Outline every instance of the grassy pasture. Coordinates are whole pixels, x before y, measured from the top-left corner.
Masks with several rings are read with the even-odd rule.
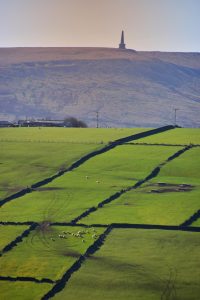
[[[104,146],[109,141],[140,132],[143,130],[141,129],[90,129],[62,128],[0,128],[0,165],[1,169],[0,180],[0,200],[32,184],[56,173],[60,170],[67,167],[82,156]]]
[[[129,300],[151,300],[170,299],[193,300],[199,299],[200,289],[199,283],[200,279],[200,263],[199,259],[200,241],[197,233],[193,233],[173,231],[144,230],[130,229],[113,230],[107,238],[106,242],[99,251],[95,253],[93,259],[86,261],[78,272],[75,272],[65,288],[55,296],[55,300],[67,299],[74,300],[80,299],[83,300],[101,300],[103,299],[108,300],[112,299],[119,300],[124,299]]]
[[[185,221],[199,209],[200,189],[190,192],[184,192],[156,193],[149,193],[150,188],[142,188],[135,191],[130,191],[111,203],[91,214],[87,217],[80,221],[80,223],[91,224],[131,223],[136,224],[148,224],[171,225],[180,225]]]
[[[195,144],[200,144],[200,130],[197,128],[178,128],[158,134],[152,136],[146,137],[138,141],[138,143],[148,143],[152,144],[156,143],[171,144],[185,144],[189,145],[190,143]]]
[[[12,241],[18,236],[25,230],[29,227],[27,226],[20,226],[0,225],[0,251],[8,244]]]
[[[54,174],[60,170],[69,166],[73,162],[85,154],[101,147],[95,144],[78,144],[58,143],[18,142],[0,142],[1,147],[0,150],[1,169],[0,180],[0,198],[2,199],[30,185]]]
[[[199,177],[200,171],[200,148],[193,148],[186,152],[181,156],[170,162],[163,167],[157,177],[156,177],[149,183],[139,189],[128,192],[115,201],[85,218],[84,221],[87,224],[93,224],[96,222],[97,224],[124,223],[155,224],[166,225],[180,225],[185,221],[199,209],[200,189],[200,181]],[[167,191],[162,193],[150,192],[153,190],[162,190],[157,184],[158,182],[170,184],[163,188]],[[179,184],[187,184],[192,185],[192,189],[188,191],[183,190],[179,190]]]
[[[14,248],[0,257],[0,276],[46,278],[58,280],[95,240],[93,234],[99,235],[106,229],[102,228],[87,228],[67,226],[49,226],[49,222],[68,222],[90,207],[94,206],[119,190],[132,186],[139,180],[144,179],[157,166],[183,147],[128,145],[117,147],[108,152],[92,158],[78,168],[60,177],[51,183],[40,188],[31,193],[10,202],[1,207],[0,221],[35,221],[42,222],[39,227]],[[187,300],[199,300],[200,265],[199,254],[200,246],[199,233],[175,231],[131,229],[114,229],[108,236],[103,246],[92,256],[86,260],[78,271],[73,274],[65,288],[53,298],[57,299],[84,300],[114,300],[130,299],[139,300],[164,300],[168,299]],[[79,129],[57,128],[10,128],[0,130],[0,198],[55,173],[60,169],[69,165],[83,155],[103,146],[109,141],[143,131],[143,129]],[[199,209],[200,189],[200,148],[196,147],[163,166],[158,176],[134,191],[128,192],[116,200],[93,213],[80,221],[88,225],[100,223],[109,224],[115,222],[147,224],[179,225],[192,215]],[[40,284],[28,282],[18,282],[0,281],[0,299],[7,300],[38,300],[52,288],[52,284]],[[200,131],[196,129],[177,129],[150,137],[153,143],[186,144],[199,142]],[[16,226],[0,225],[0,250],[22,233],[29,226]],[[176,190],[181,184],[187,184],[192,186],[190,191]],[[74,235],[83,230],[86,231],[81,238]],[[198,220],[192,226],[200,226],[200,220]],[[145,138],[135,142],[147,142]],[[58,237],[65,232],[66,238]],[[166,192],[151,192],[162,189]]]
[[[51,221],[68,222],[79,215],[85,210],[97,204],[116,192],[129,186],[133,186],[137,181],[143,179],[158,165],[181,148],[180,147],[144,146],[130,146],[124,145],[116,148],[110,151],[95,157],[91,159],[78,168],[66,174],[40,189],[39,190],[12,201],[4,205],[1,209],[1,221],[42,221],[46,220]],[[85,176],[89,176],[87,180]]]
[[[23,141],[34,142],[53,142],[57,143],[61,142],[70,143],[108,143],[109,141],[113,141],[120,138],[141,132],[147,131],[151,129],[149,128],[103,128],[58,128],[54,127],[50,128],[44,127],[38,128],[40,127],[30,128],[23,127],[19,128],[0,128],[0,141],[4,140],[9,141],[13,141],[19,142]]]
[[[44,294],[50,289],[51,289],[52,284],[39,284],[32,282],[16,282],[0,281],[0,292],[1,300],[14,300],[12,299],[19,300],[36,300],[41,299]]]
[[[182,155],[163,167],[160,172],[158,177],[154,178],[155,179],[151,181],[164,181],[164,182],[181,184],[182,183],[189,184],[193,184],[196,186],[200,185],[200,176],[199,178],[200,170],[200,149],[198,146],[197,148],[193,148],[186,152]]]
[[[76,260],[80,255],[84,253],[89,246],[94,243],[95,239],[93,238],[93,234],[99,235],[105,230],[97,228],[94,233],[93,228],[84,229],[80,227],[73,227],[50,226],[45,228],[36,229],[16,247],[2,256],[0,260],[0,276],[9,276],[16,277],[21,276],[34,277],[38,279],[47,278],[54,280],[60,279],[66,271]],[[81,238],[68,233],[78,234],[78,231],[88,232]],[[59,238],[59,234],[63,235],[67,238]],[[64,232],[69,232],[66,234],[62,233]]]

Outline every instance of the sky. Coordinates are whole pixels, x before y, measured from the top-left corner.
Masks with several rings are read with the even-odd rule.
[[[127,48],[145,51],[157,50],[162,51],[200,52],[200,0],[0,0],[0,47],[99,47],[118,47],[122,28],[125,32],[125,40]]]

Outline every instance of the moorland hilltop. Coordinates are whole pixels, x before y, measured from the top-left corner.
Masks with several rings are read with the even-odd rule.
[[[174,119],[174,109],[178,107],[177,121],[179,125],[187,127],[199,127],[200,79],[200,53],[140,52],[132,50],[123,50],[112,48],[0,48],[0,119],[12,120],[17,118],[32,117],[49,117],[59,119],[69,116],[74,116],[84,120],[90,127],[95,125],[95,112],[99,110],[100,126],[133,127],[142,126],[153,127],[173,123]]]

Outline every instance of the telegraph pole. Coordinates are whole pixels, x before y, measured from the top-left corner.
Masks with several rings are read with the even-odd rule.
[[[99,111],[96,111],[96,128],[99,128]]]
[[[180,109],[176,108],[174,110],[174,124],[176,127],[177,117],[177,111]]]

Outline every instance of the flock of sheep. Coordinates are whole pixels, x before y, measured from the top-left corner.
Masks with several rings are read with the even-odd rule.
[[[67,236],[72,236],[76,238],[81,238],[83,243],[85,243],[85,241],[84,237],[86,234],[90,234],[89,230],[80,230],[76,233],[75,233],[67,231],[62,231],[62,234],[58,234],[58,238],[63,239],[67,239]],[[93,239],[97,239],[98,235],[97,236],[96,231],[93,227],[92,229],[92,237]],[[55,238],[53,237],[49,238],[53,241],[55,241]]]

